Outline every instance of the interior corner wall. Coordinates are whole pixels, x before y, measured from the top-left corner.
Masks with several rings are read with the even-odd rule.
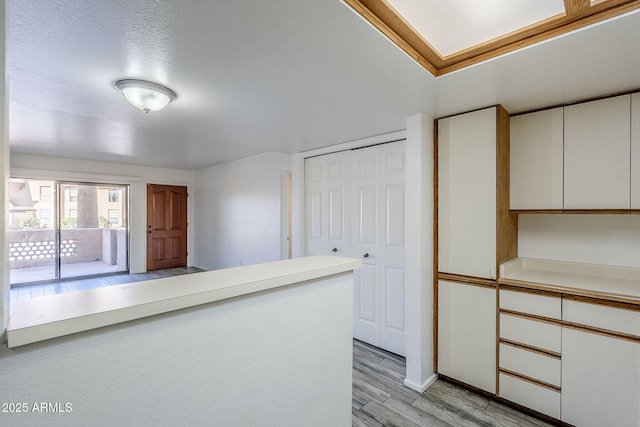
[[[422,392],[437,379],[433,371],[433,259],[433,230],[434,188],[433,175],[434,171],[433,152],[433,119],[423,113],[407,117],[407,223],[410,228],[407,243],[407,289],[406,293],[407,323],[406,375],[404,384],[413,389]]]
[[[91,182],[104,182],[116,184],[128,184],[130,188],[130,206],[129,231],[130,235],[129,266],[131,273],[146,272],[146,240],[147,232],[146,225],[147,221],[146,212],[146,183],[187,186],[190,192],[195,172],[182,170],[148,167],[119,163],[102,162],[12,153],[10,157],[12,175],[17,171],[38,176],[30,177]],[[194,227],[190,226],[188,232],[188,264],[192,266],[193,242],[195,233]],[[188,223],[193,225],[193,197],[189,197],[188,206]]]
[[[196,171],[194,183],[194,221],[198,231],[195,237],[195,255],[193,265],[209,270],[226,268],[279,260],[281,256],[281,188],[281,170],[291,167],[291,155],[270,152],[218,165]]]

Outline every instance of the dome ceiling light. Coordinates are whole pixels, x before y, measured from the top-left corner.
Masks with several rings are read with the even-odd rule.
[[[122,92],[127,101],[137,108],[149,113],[151,111],[157,111],[163,109],[171,102],[177,98],[177,94],[172,90],[162,85],[149,81],[134,79],[122,79],[114,82],[114,86]]]

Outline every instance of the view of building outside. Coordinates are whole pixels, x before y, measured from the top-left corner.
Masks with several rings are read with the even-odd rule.
[[[20,283],[64,277],[71,277],[128,270],[126,250],[127,244],[127,186],[119,185],[60,183],[48,180],[26,179],[11,179],[9,185],[9,211],[8,218],[11,277],[11,283]],[[55,240],[59,217],[59,239]]]

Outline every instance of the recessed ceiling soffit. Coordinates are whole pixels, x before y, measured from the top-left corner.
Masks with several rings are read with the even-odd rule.
[[[342,0],[349,6],[433,75],[440,76],[561,35],[640,8],[640,0],[557,0],[553,1],[529,0],[493,0],[489,1],[459,0],[376,0]],[[463,32],[466,37],[458,37],[453,32]],[[533,23],[526,20],[537,19]]]

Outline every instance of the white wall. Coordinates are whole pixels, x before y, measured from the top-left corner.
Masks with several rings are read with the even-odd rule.
[[[190,190],[196,172],[179,170],[147,167],[116,163],[89,161],[11,153],[11,175],[20,175],[24,177],[43,178],[92,182],[121,183],[130,185],[130,272],[137,273],[146,271],[146,185],[149,183],[188,186]],[[190,226],[188,233],[188,250],[191,257],[193,253],[193,238],[195,226]],[[193,197],[189,197],[188,206],[188,216],[189,224],[193,225]],[[192,258],[188,257],[188,264],[192,264]]]
[[[557,215],[532,214],[519,216],[518,253],[519,257],[527,257],[631,267],[640,267],[640,215],[606,215],[570,214]]]
[[[197,232],[195,236],[195,255],[193,259],[193,265],[210,270],[277,260],[281,259],[281,170],[291,166],[291,156],[279,153],[270,152],[196,171],[193,190],[194,208],[194,220],[197,225]]]
[[[0,413],[0,424],[15,426],[81,426],[151,425],[226,426],[351,426],[352,312],[352,292],[353,274],[350,272],[214,303],[11,349],[0,347],[0,402],[27,403],[28,413]],[[35,413],[32,406],[40,402],[71,406],[71,413]]]
[[[6,94],[6,70],[5,65],[6,61],[5,48],[6,35],[5,24],[5,14],[6,2],[0,3],[0,33],[1,37],[0,46],[0,175],[1,179],[0,190],[0,300],[0,342],[8,321],[9,309],[9,273],[6,234],[6,189],[8,184],[9,164],[9,153],[8,130],[6,125],[8,112],[7,105],[8,100]]]
[[[438,379],[433,370],[433,307],[434,303],[433,298],[433,210],[434,188],[433,175],[434,171],[433,152],[433,118],[423,114],[407,117],[407,225],[409,229],[407,245],[407,291],[406,296],[407,318],[407,328],[406,377],[403,384],[413,389],[422,392]]]

